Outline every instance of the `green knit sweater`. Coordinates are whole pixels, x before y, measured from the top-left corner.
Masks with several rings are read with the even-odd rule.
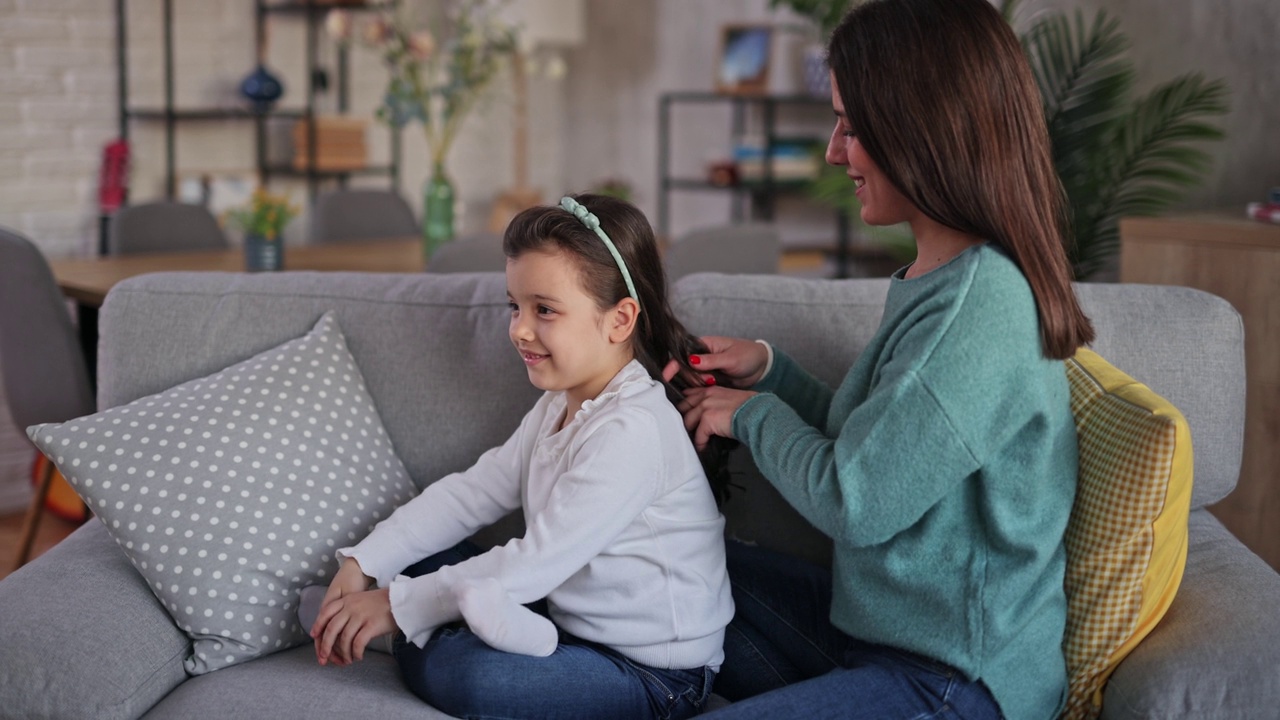
[[[892,278],[881,327],[835,392],[777,351],[774,366],[733,418],[733,434],[750,448],[759,470],[804,517],[834,541],[832,623],[853,637],[929,655],[985,682],[1010,720],[1053,718],[1062,706],[1067,672],[1061,647],[1066,617],[1064,532],[1074,498],[1078,451],[1063,363],[1043,357],[1035,302],[1023,274],[1002,250],[980,244],[918,279]]]

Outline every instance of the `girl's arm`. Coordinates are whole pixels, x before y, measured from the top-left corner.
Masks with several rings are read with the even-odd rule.
[[[555,480],[544,510],[528,518],[526,535],[474,558],[423,577],[396,580],[391,586],[391,600],[396,622],[409,640],[422,646],[436,627],[461,618],[454,588],[470,579],[495,577],[516,603],[524,604],[545,597],[591,561],[651,504],[664,484],[665,463],[655,419],[646,412],[626,410],[615,415],[590,432],[575,451],[578,460],[572,468]]]
[[[503,445],[486,451],[470,469],[441,478],[376,526],[366,538],[353,548],[338,550],[339,559],[354,558],[365,575],[375,579],[379,587],[387,587],[399,572],[413,563],[448,548],[520,507],[521,480],[525,454],[526,434],[537,424],[531,420],[536,414],[537,407],[527,415],[518,429]]]

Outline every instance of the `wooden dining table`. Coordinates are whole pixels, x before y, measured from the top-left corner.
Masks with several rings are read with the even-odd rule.
[[[56,281],[63,294],[83,308],[100,308],[111,288],[121,281],[145,273],[176,271],[207,271],[240,272],[245,270],[244,252],[237,247],[222,250],[180,251],[104,257],[56,259],[48,261]],[[329,271],[395,272],[411,273],[423,271],[425,266],[421,239],[417,236],[319,245],[286,246],[284,256],[284,270]]]
[[[111,289],[118,283],[132,277],[153,272],[194,271],[241,272],[245,270],[244,252],[240,247],[219,250],[179,251],[118,256],[53,259],[49,261],[56,283],[64,295],[76,305],[80,341],[91,376],[95,375],[98,335],[98,312]],[[421,237],[417,236],[319,245],[286,246],[284,256],[284,271],[340,271],[404,273],[422,272],[425,267]]]

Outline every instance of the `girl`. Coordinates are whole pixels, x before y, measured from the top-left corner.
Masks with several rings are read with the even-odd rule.
[[[341,564],[312,628],[319,663],[358,661],[371,638],[398,630],[394,653],[409,688],[436,708],[457,716],[538,717],[683,718],[699,712],[722,659],[723,630],[734,612],[725,567],[722,516],[672,400],[681,397],[660,379],[664,359],[697,347],[668,307],[665,281],[651,227],[639,211],[625,202],[600,196],[582,195],[520,213],[503,236],[511,317],[509,334],[534,386],[546,391],[507,443],[484,454],[473,467],[435,482],[378,526],[359,545],[338,552]],[[456,543],[519,507],[524,512],[526,535],[487,552]],[[544,599],[543,616],[520,606]]]
[[[1078,452],[1062,360],[1093,339],[1093,329],[1075,300],[1065,253],[1063,205],[1035,83],[1014,34],[987,0],[871,0],[850,11],[828,41],[836,122],[825,158],[852,179],[864,222],[875,224],[909,223],[917,242],[917,259],[891,279],[882,325],[837,390],[827,388],[778,350],[754,341],[704,337],[710,351],[693,359],[699,370],[721,370],[729,381],[687,391],[686,424],[700,447],[711,435],[737,438],[750,448],[758,467],[784,498],[833,541],[832,572],[735,545],[728,552],[737,612],[726,640],[726,662],[716,692],[741,701],[719,712],[722,717],[965,718],[1047,719],[1057,717],[1067,684],[1061,645],[1066,615],[1064,533],[1073,501]]]

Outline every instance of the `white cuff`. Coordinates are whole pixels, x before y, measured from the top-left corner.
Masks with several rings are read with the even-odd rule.
[[[762,344],[765,348],[767,352],[767,360],[765,368],[760,378],[761,381],[768,376],[774,365],[774,351],[770,343],[762,339],[756,339],[755,342]]]

